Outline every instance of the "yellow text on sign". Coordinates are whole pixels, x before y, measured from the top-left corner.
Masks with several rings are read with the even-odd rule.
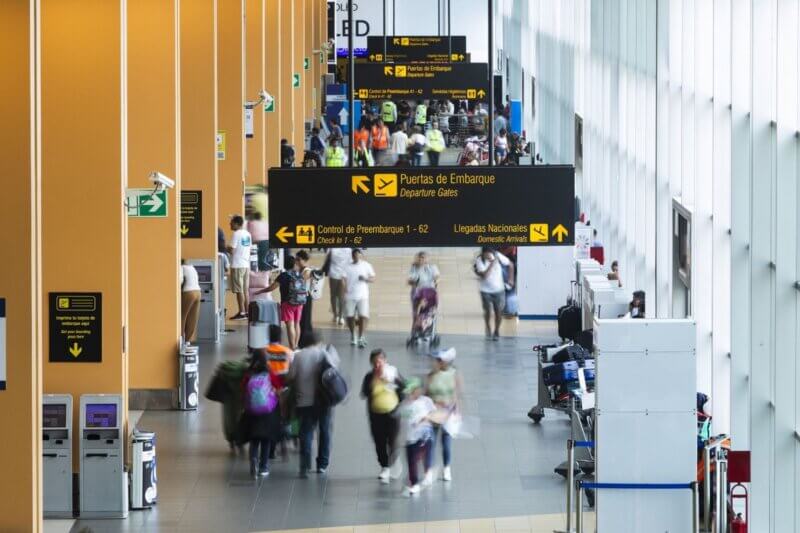
[[[315,243],[315,227],[312,225],[300,225],[296,227],[296,241],[298,245],[311,245]]]
[[[549,224],[536,223],[530,225],[530,242],[535,243],[545,243],[549,242],[550,236],[549,228]]]
[[[377,197],[381,197],[385,198],[398,196],[398,178],[397,174],[376,174],[374,178],[374,195]]]

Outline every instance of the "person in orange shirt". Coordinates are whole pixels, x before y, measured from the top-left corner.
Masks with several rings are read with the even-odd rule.
[[[373,158],[377,165],[380,166],[384,163],[384,155],[388,149],[390,137],[389,130],[381,119],[377,119],[371,131],[372,139],[372,148]]]

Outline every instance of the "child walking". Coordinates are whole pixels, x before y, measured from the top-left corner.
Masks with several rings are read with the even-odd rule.
[[[403,495],[408,497],[418,494],[421,490],[421,485],[428,486],[432,481],[432,475],[430,471],[432,460],[432,454],[428,452],[433,443],[434,431],[433,433],[432,417],[436,409],[434,402],[428,397],[423,395],[423,382],[418,378],[412,378],[407,381],[405,392],[407,397],[401,408],[401,413],[405,430],[406,440],[406,453],[409,476],[409,485],[403,489]],[[421,460],[424,466],[424,476],[420,478],[418,467]]]

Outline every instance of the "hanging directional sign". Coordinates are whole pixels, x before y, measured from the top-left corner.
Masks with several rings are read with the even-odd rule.
[[[267,93],[266,92],[266,96],[264,100],[264,112],[274,112],[275,110],[275,99],[271,94]]]
[[[181,238],[186,239],[201,239],[203,235],[202,230],[202,190],[185,190],[181,192],[181,223],[180,230]]]
[[[299,88],[301,85],[301,75],[298,73],[294,73],[292,76],[292,87],[295,88]]]
[[[168,191],[155,192],[151,187],[147,189],[128,189],[126,192],[126,199],[127,215],[132,218],[163,218],[168,216]]]
[[[311,246],[316,247],[400,247],[523,246],[573,246],[574,240],[571,229],[574,225],[574,168],[569,166],[538,166],[534,167],[442,167],[338,169],[270,169],[269,225],[276,230],[271,239],[271,247]],[[299,203],[291,199],[305,198]]]
[[[62,362],[97,363],[102,362],[102,293],[62,293],[50,292],[49,297],[49,361],[57,363]]]
[[[406,63],[429,62],[465,62],[468,57],[466,47],[466,36],[453,36],[450,41],[447,36],[389,36],[385,38],[381,36],[369,36],[367,40],[368,44],[368,59],[372,62],[397,62]]]
[[[467,63],[387,64],[372,63],[360,66],[355,69],[355,97],[364,100],[399,98],[421,99],[486,100],[489,92],[488,65]]]

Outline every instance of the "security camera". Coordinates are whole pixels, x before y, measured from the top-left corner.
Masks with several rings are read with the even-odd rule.
[[[171,189],[175,187],[175,181],[157,171],[153,171],[149,176],[150,181],[154,184],[156,191],[154,192],[160,192],[166,189]]]

